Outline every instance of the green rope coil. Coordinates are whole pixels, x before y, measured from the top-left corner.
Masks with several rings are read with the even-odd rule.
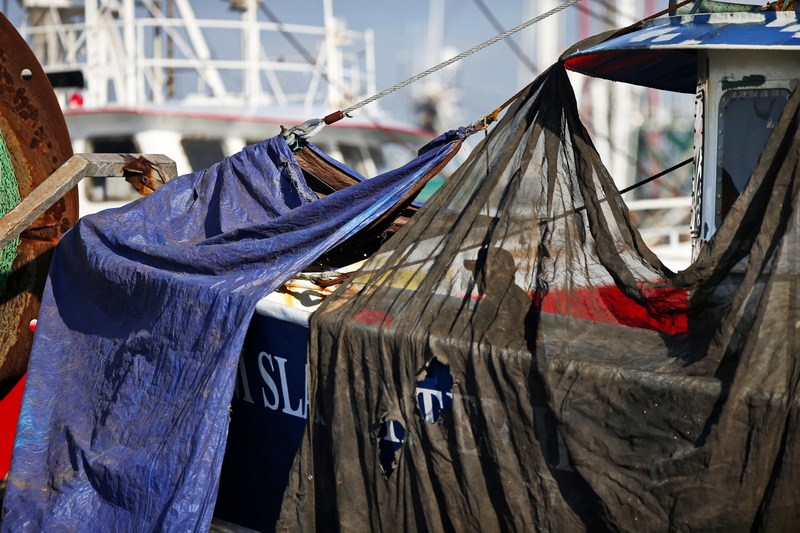
[[[15,174],[10,155],[1,131],[0,132],[0,217],[2,217],[17,205],[21,199]],[[4,247],[0,252],[0,294],[5,293],[7,281],[12,272],[13,264],[17,254],[17,248],[21,242],[18,236]]]

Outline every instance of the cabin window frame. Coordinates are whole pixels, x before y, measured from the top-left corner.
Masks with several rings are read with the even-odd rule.
[[[704,79],[698,85],[695,97],[694,138],[694,173],[692,183],[692,211],[690,223],[690,236],[693,242],[701,237],[701,232],[703,216],[703,191],[705,128],[705,117],[707,93]]]

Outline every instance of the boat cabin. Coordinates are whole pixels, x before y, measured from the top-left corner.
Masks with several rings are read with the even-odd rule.
[[[586,41],[565,54],[565,63],[568,69],[592,76],[664,90],[695,94],[694,169],[691,231],[693,260],[715,232],[748,182],[772,130],[800,79],[800,13],[796,11],[760,11],[758,6],[716,3],[711,9],[727,12],[700,12],[647,21],[638,30],[620,33],[598,44]]]

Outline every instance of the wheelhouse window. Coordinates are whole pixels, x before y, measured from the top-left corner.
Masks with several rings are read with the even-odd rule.
[[[766,89],[762,90],[725,91],[720,101],[719,134],[717,161],[717,201],[716,217],[718,226],[723,221],[735,201],[744,190],[756,166],[769,137],[780,117],[789,97],[789,91],[784,89]]]
[[[222,146],[222,141],[219,139],[195,138],[187,137],[181,140],[181,144],[193,171],[198,171],[206,169],[221,161],[225,156]]]
[[[339,148],[345,164],[363,176],[368,177],[368,169],[365,162],[363,153],[358,146],[344,143],[339,143]]]
[[[384,155],[380,148],[376,146],[368,146],[368,151],[371,158],[374,164],[377,173],[381,173],[391,170],[387,167],[387,163],[384,157]]]

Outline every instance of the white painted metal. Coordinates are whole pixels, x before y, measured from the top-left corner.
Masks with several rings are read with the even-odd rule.
[[[556,61],[564,48],[564,21],[562,17],[552,17],[541,22],[535,26],[533,30],[536,37],[535,45],[536,55],[536,64],[540,71],[546,69]],[[546,12],[554,8],[561,3],[557,0],[540,0],[539,2],[527,2],[528,12],[525,20],[529,20],[540,13]]]
[[[173,101],[167,89],[168,72],[173,71],[186,76],[190,71],[198,78],[192,101],[208,99],[252,109],[258,106],[294,103],[310,108],[316,106],[334,110],[370,95],[375,86],[374,51],[365,49],[371,36],[346,29],[343,21],[333,16],[331,0],[324,0],[324,27],[258,21],[258,0],[245,0],[240,20],[202,20],[197,18],[189,0],[142,0],[138,5],[134,0],[104,1],[24,0],[23,5],[31,14],[28,26],[22,29],[47,72],[83,71],[87,89],[82,95],[85,107],[117,106],[134,107]],[[269,38],[283,41],[281,30],[319,42],[311,51],[317,56],[317,65],[311,65],[298,55],[271,60],[265,52]],[[221,59],[214,56],[210,36],[211,32],[225,35],[224,41],[243,43],[241,58]],[[280,80],[281,73],[299,73],[307,79],[290,86]],[[172,18],[163,12],[163,1],[173,2],[177,12]],[[71,92],[60,90],[64,105]],[[319,83],[321,75],[329,79],[327,84]],[[269,81],[265,86],[261,82],[262,77]]]

